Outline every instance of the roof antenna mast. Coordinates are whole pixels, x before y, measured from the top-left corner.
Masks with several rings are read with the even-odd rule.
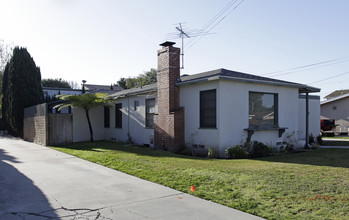
[[[190,38],[190,36],[183,30],[182,25],[180,22],[178,27],[177,25],[176,28],[180,33],[179,32],[179,37],[180,37],[182,41],[181,54],[180,54],[182,58],[182,64],[181,69],[184,69],[184,37]]]
[[[177,32],[167,34],[167,38],[168,40],[172,39],[176,39],[180,38],[182,41],[181,49],[181,53],[180,55],[182,58],[182,66],[179,68],[184,69],[184,38],[191,38],[192,41],[197,37],[206,35],[211,34],[206,31],[193,29],[189,30],[184,30],[184,28],[183,24],[185,24],[185,22],[183,23],[184,22],[176,24],[175,23]]]

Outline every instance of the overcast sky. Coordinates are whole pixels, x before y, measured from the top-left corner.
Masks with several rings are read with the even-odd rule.
[[[302,83],[321,88],[321,98],[336,89],[349,89],[349,12],[349,1],[343,0],[262,0],[217,0],[213,1],[185,0],[137,0],[118,1],[114,0],[0,0],[0,39],[28,48],[36,63],[41,68],[42,78],[61,78],[80,82],[84,79],[91,84],[112,84],[122,77],[135,76],[157,66],[157,50],[161,47],[158,45],[168,39],[167,34],[175,33],[179,22],[184,23],[184,30],[192,37],[185,40],[185,68],[182,73],[191,74],[222,68]],[[195,32],[209,26],[204,30],[213,33],[196,39]],[[313,64],[325,62],[321,65],[315,65],[286,72],[280,71]],[[176,46],[181,47],[180,38],[170,40],[177,42]]]

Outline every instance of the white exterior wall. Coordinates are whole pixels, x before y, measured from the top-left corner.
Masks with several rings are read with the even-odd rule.
[[[278,119],[279,127],[283,127],[287,128],[283,136],[287,133],[291,133],[293,131],[298,132],[298,88],[293,88],[268,85],[237,82],[225,80],[214,81],[196,84],[181,86],[180,91],[180,104],[185,108],[185,145],[191,147],[193,143],[212,147],[222,157],[224,157],[226,147],[244,143],[247,137],[247,130],[243,130],[249,127],[249,91],[255,92],[278,93]],[[200,116],[199,110],[200,91],[208,90],[217,89],[217,129],[201,129],[199,124]],[[278,142],[283,142],[283,137],[278,138],[278,130],[270,131],[255,131],[251,140],[257,140],[275,147]]]
[[[219,110],[219,85],[218,81],[213,81],[209,82],[189,85],[180,87],[180,106],[184,107],[185,129],[185,143],[186,147],[191,147],[193,144],[198,145],[202,145],[209,146],[218,150],[219,146],[219,135],[218,130],[219,124],[219,120],[217,120],[217,128],[200,128],[200,91],[210,90],[213,89],[217,89],[217,107]],[[219,117],[219,114],[216,116]]]
[[[147,99],[155,98],[155,102],[157,103],[156,92],[151,94],[139,95],[117,99],[110,110],[110,128],[104,128],[104,107],[102,106],[97,107],[90,110],[90,117],[94,135],[94,140],[101,140],[114,141],[129,142],[129,134],[132,142],[139,145],[146,144],[153,148],[154,129],[145,127],[145,122],[146,108],[145,104]],[[73,142],[90,141],[90,135],[87,121],[84,110],[76,107],[73,111]],[[122,128],[115,128],[115,104],[122,103]],[[139,100],[138,110],[134,112],[134,101]],[[157,113],[157,106],[156,111]]]
[[[128,97],[122,98],[118,98],[115,103],[122,103],[122,128],[115,128],[115,108],[111,108],[110,113],[110,128],[104,128],[104,139],[106,140],[128,142],[129,140],[128,132],[132,142],[136,144],[141,145],[147,144],[153,148],[154,129],[150,128],[146,128],[145,121],[146,110],[145,107],[146,99],[156,98],[156,94],[147,94],[145,95],[139,95]],[[134,111],[134,100],[139,101],[138,111]],[[158,99],[155,99],[156,104]],[[104,120],[103,125],[104,127]]]
[[[251,141],[259,141],[274,147],[277,147],[277,142],[282,142],[285,135],[293,131],[298,132],[298,89],[286,87],[258,84],[233,82],[225,80],[220,81],[220,99],[221,107],[218,112],[220,123],[220,155],[224,157],[224,152],[227,147],[244,143],[247,137],[247,131],[243,130],[249,127],[249,92],[273,93],[278,94],[278,125],[282,128],[287,128],[282,137],[278,138],[279,130],[271,130],[255,131],[251,138]]]
[[[73,115],[73,142],[77,142],[88,141],[90,140],[90,134],[89,130],[88,123],[84,110],[80,108],[74,108]],[[93,136],[94,140],[103,140],[104,138],[104,130],[103,107],[99,106],[99,107],[92,108],[89,113],[92,127],[93,131]]]
[[[319,135],[320,133],[320,97],[314,98],[315,97],[309,95],[309,136],[311,133],[315,137]],[[301,96],[299,99],[299,139],[303,141],[304,145],[305,143],[306,123],[306,102],[305,97]]]

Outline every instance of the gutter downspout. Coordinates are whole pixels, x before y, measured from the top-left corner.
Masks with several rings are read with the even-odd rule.
[[[306,134],[305,141],[306,139],[305,147],[306,149],[309,148],[309,94],[307,91],[306,96],[306,130],[305,134],[306,132],[305,136]]]

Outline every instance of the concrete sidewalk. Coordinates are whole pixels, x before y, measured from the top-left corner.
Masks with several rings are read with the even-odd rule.
[[[0,219],[216,219],[261,219],[261,218],[211,202],[150,182],[83,160],[42,146],[7,137],[0,137]]]
[[[323,149],[327,149],[325,148],[330,149],[349,149],[349,146],[320,146],[319,148]]]

